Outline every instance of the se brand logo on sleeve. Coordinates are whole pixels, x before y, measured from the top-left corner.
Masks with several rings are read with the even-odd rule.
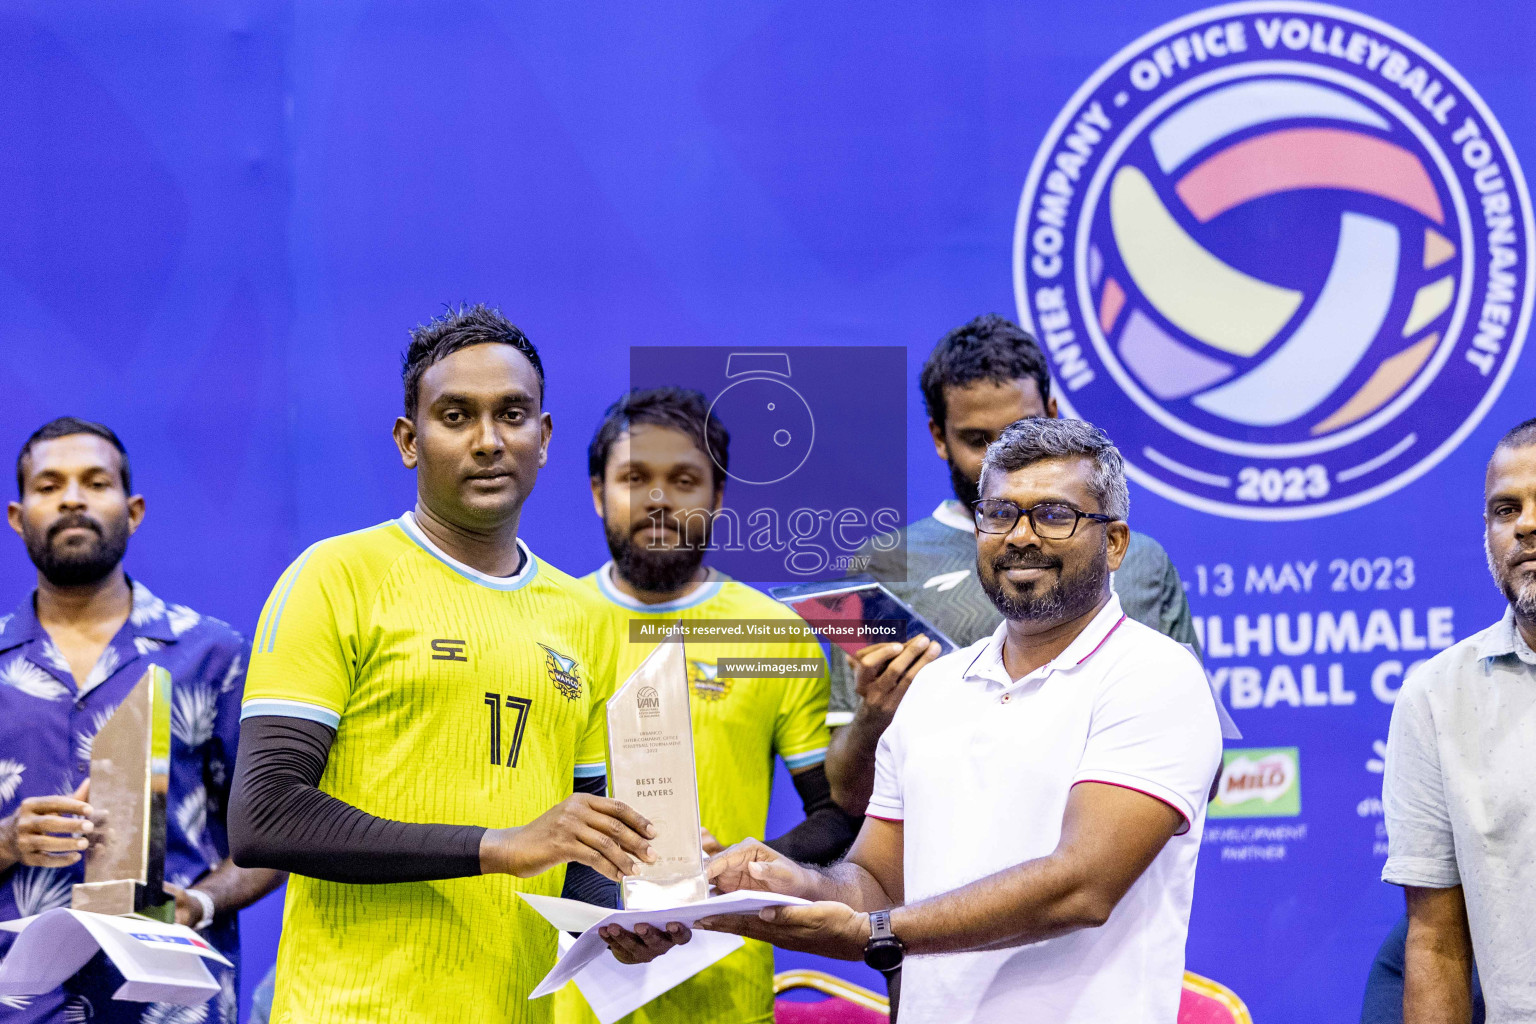
[[[465,662],[469,660],[465,654],[466,642],[461,640],[453,639],[433,639],[430,645],[433,652],[431,660],[437,660]]]
[[[695,695],[706,700],[717,701],[722,699],[730,692],[732,678],[720,678],[717,663],[689,659],[688,663],[688,674],[693,685]]]

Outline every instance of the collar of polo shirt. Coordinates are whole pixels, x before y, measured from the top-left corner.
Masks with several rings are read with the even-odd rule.
[[[1003,659],[1003,648],[1006,638],[1007,620],[1002,623],[963,673],[961,678],[983,682],[990,687],[1006,689],[1030,679],[1043,679],[1056,672],[1073,670],[1091,658],[1126,619],[1119,597],[1112,593],[1110,599],[1061,654],[1045,665],[1018,680],[1013,680],[1008,674]]]

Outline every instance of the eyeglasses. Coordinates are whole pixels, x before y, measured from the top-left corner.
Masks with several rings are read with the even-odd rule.
[[[1041,539],[1060,540],[1067,539],[1074,535],[1080,520],[1086,519],[1105,524],[1116,521],[1118,517],[1103,514],[1083,512],[1067,504],[1050,502],[1038,504],[1028,509],[1005,499],[981,499],[970,504],[977,531],[993,534],[1008,534],[1013,530],[1021,517],[1028,517],[1032,531]]]

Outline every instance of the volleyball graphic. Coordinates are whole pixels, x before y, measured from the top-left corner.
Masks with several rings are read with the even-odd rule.
[[[1531,219],[1524,179],[1500,128],[1476,93],[1434,53],[1390,26],[1328,4],[1258,2],[1209,9],[1168,24],[1129,46],[1098,71],[1063,110],[1037,153],[1019,208],[1013,267],[1021,318],[1041,335],[1066,409],[1103,427],[1122,445],[1136,480],[1192,507],[1247,519],[1292,519],[1340,512],[1379,498],[1427,471],[1468,433],[1501,390],[1522,344],[1531,306]]]
[[[1444,334],[1458,268],[1459,246],[1446,235],[1446,201],[1419,157],[1391,137],[1388,120],[1335,88],[1302,80],[1269,77],[1217,87],[1177,108],[1147,134],[1152,169],[1125,162],[1114,172],[1095,237],[1103,239],[1096,284],[1099,324],[1122,362],[1152,395],[1165,402],[1187,400],[1198,413],[1248,427],[1295,427],[1291,433],[1321,435],[1366,418],[1402,391],[1424,366]],[[1272,266],[1275,251],[1318,249],[1331,255],[1324,267],[1298,250],[1269,279],[1242,270],[1245,255],[1260,254]],[[1242,218],[1249,204],[1268,206],[1221,239],[1202,245],[1203,229],[1225,217]],[[1342,388],[1368,358],[1371,370],[1357,387]],[[1290,238],[1265,237],[1273,224],[1285,225]]]

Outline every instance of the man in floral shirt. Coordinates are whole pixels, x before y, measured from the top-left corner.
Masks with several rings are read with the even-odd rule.
[[[0,621],[0,920],[16,919],[70,904],[71,885],[83,881],[91,745],[98,730],[152,663],[172,675],[172,752],[167,809],[166,889],[175,895],[177,921],[196,928],[238,965],[237,911],[281,883],[280,873],[237,868],[229,859],[224,818],[235,756],[247,644],[229,625],[181,605],[165,602],[125,574],[121,564],[128,540],[144,516],[144,499],[132,493],[127,454],[110,428],[64,417],[40,428],[24,445],[17,463],[19,500],[9,503],[8,517],[37,569],[37,589]],[[121,977],[100,954],[60,991],[33,997],[0,997],[0,1022],[122,1021],[137,1024],[234,1024],[237,1018],[237,973],[209,961],[221,989],[211,1001],[196,1008],[113,1000]],[[0,956],[13,938],[0,932]]]

